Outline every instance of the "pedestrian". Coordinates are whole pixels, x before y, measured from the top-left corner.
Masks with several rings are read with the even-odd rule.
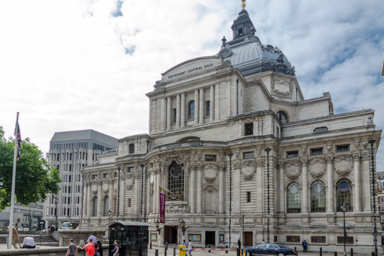
[[[71,239],[70,242],[67,252],[66,256],[77,256],[77,247],[74,243],[73,239]]]
[[[188,245],[185,240],[184,238],[182,245],[188,246],[186,245]]]
[[[113,256],[118,256],[120,255],[119,251],[120,253],[120,247],[119,242],[120,241],[116,240],[114,242],[114,249],[112,250]]]
[[[16,243],[16,241],[19,245],[19,248],[23,248],[22,247],[20,244],[19,239],[19,235],[17,229],[12,226],[12,244],[15,249],[18,249]],[[6,243],[8,247],[9,236],[8,236],[7,235],[6,242]],[[9,226],[8,225],[7,234],[9,235]]]
[[[192,256],[191,251],[192,253],[193,244],[191,240],[189,240],[188,247],[189,256]]]
[[[85,249],[86,251],[86,255],[89,256],[94,256],[95,254],[95,247],[93,241],[93,239],[89,239],[89,242],[84,245],[84,247],[80,247],[82,246],[79,247],[83,250]]]
[[[239,237],[238,242],[238,248],[241,249],[241,239]]]
[[[55,228],[52,224],[50,230],[52,232],[56,231],[55,230]]]
[[[91,238],[95,244],[97,242],[97,238],[92,234],[91,234],[88,239],[87,242],[90,242]]]
[[[26,235],[23,241],[23,247],[21,248],[27,248],[29,249],[36,248],[36,244],[33,237],[28,236]]]
[[[100,241],[98,239],[96,247],[96,251],[98,252],[98,256],[103,256],[103,247]]]
[[[307,249],[308,244],[307,243],[305,239],[302,243],[303,248],[303,252],[308,252]]]
[[[265,244],[264,238],[262,241],[262,244]]]

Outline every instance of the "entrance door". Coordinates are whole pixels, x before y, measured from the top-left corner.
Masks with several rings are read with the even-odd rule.
[[[205,234],[205,246],[208,247],[208,245],[211,245],[211,248],[214,248],[215,246],[215,231],[206,231]]]
[[[165,226],[164,229],[164,243],[173,244],[177,244],[177,226]]]
[[[244,232],[244,246],[252,246],[253,244],[253,232]]]

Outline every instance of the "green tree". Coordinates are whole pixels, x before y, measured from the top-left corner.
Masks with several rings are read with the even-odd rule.
[[[15,197],[16,202],[26,205],[44,200],[45,200],[48,194],[57,194],[59,189],[58,183],[62,181],[59,175],[59,170],[55,167],[51,169],[43,156],[43,154],[36,145],[31,142],[28,137],[22,141],[20,153],[20,159],[17,163],[16,168],[16,174]],[[2,127],[0,127],[0,211],[9,206],[10,207],[12,182],[13,163],[14,153],[14,140],[11,138],[8,139],[4,138],[4,132]]]

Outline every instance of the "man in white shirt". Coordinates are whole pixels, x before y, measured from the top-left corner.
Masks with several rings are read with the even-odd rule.
[[[36,248],[36,245],[33,237],[25,236],[24,240],[23,241],[23,248]]]
[[[93,243],[96,243],[97,242],[97,238],[92,234],[91,234],[88,239],[87,242],[90,242],[90,239],[94,240],[93,241]]]
[[[192,243],[190,239],[188,245],[189,256],[192,256],[191,252],[192,252],[193,243]]]

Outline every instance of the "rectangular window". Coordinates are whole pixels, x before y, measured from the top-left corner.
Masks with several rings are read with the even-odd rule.
[[[131,199],[129,197],[128,202],[128,207],[131,207]]]
[[[214,162],[216,161],[216,155],[205,155],[205,161]]]
[[[384,213],[384,207],[382,205],[380,208],[380,212]]]
[[[384,222],[384,215],[380,215],[381,222]]]
[[[72,165],[70,163],[69,168],[69,172],[72,172]]]
[[[134,144],[129,144],[129,154],[133,154],[134,152]]]
[[[128,172],[134,172],[134,167],[128,167]]]
[[[286,236],[286,242],[300,242],[300,236]]]
[[[72,175],[69,175],[69,182],[73,181],[72,180]]]
[[[326,237],[324,236],[311,236],[311,243],[326,243]]]
[[[298,151],[290,151],[292,152],[287,152],[287,158],[294,158],[299,156],[299,155]]]
[[[71,193],[71,186],[68,186],[68,193]]]
[[[104,173],[103,176],[103,178],[109,178],[109,173]]]
[[[336,152],[345,152],[349,151],[349,145],[343,145],[339,146],[336,146]]]
[[[173,114],[172,122],[175,123],[176,123],[177,114],[176,109],[175,107],[172,112]]]
[[[278,241],[278,236],[274,236],[274,243],[277,243]]]
[[[210,116],[210,101],[206,101],[206,116]]]
[[[380,197],[380,203],[384,203],[384,197]]]
[[[254,152],[244,152],[243,154],[243,158],[246,159],[254,158]]]
[[[92,179],[97,179],[97,175],[95,174],[96,175],[92,175]]]
[[[247,202],[251,202],[251,192],[247,192]]]
[[[346,244],[354,244],[354,238],[352,237],[346,237]],[[337,243],[342,244],[344,243],[344,236],[338,236],[337,239]]]
[[[323,154],[323,148],[314,148],[316,149],[311,149],[310,152],[311,155],[319,155]]]
[[[247,123],[249,124],[245,124],[244,127],[244,136],[253,135],[253,123]]]
[[[72,160],[72,153],[70,153],[70,159],[68,160]]]

